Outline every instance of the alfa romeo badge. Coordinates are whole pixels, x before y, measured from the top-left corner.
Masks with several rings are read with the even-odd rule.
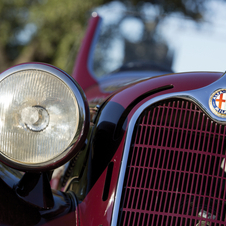
[[[210,97],[209,102],[209,106],[212,112],[216,115],[223,118],[226,118],[226,89],[217,89]]]

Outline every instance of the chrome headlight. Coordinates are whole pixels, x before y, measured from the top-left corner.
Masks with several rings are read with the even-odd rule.
[[[69,76],[64,72],[52,66],[43,64],[37,64],[22,64],[9,69],[0,75],[0,159],[5,163],[20,170],[41,170],[52,169],[64,163],[72,157],[76,152],[76,147],[80,147],[88,130],[89,120],[89,116],[87,104],[83,93],[77,83]]]

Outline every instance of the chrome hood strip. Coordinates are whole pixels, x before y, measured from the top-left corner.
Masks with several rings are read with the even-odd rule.
[[[171,93],[158,96],[151,99],[138,108],[132,117],[129,123],[127,132],[126,139],[122,161],[116,193],[111,224],[111,226],[116,226],[117,224],[119,211],[124,180],[127,164],[132,137],[135,125],[137,120],[143,111],[149,106],[162,100],[168,100],[166,99],[176,98],[185,99],[193,102],[199,106],[210,118],[217,122],[221,124],[226,124],[226,116],[220,117],[214,114],[210,108],[209,104],[210,98],[214,92],[220,89],[226,89],[226,71],[218,80],[211,84],[205,87],[199,89],[182,92]]]

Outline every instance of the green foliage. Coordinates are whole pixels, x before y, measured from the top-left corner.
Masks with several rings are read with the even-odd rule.
[[[52,64],[64,69],[71,71],[73,63],[68,64],[69,57],[74,60],[77,51],[81,42],[86,26],[86,22],[88,19],[88,10],[104,3],[104,0],[87,0],[83,1],[79,0],[33,0],[29,1],[19,0],[0,0],[0,7],[0,72],[15,64],[32,61],[38,61]],[[23,37],[31,35],[26,33],[26,26],[29,24],[34,26],[35,30],[28,40],[24,42]],[[74,52],[73,56],[69,53],[73,47]],[[70,67],[65,68],[66,64]]]

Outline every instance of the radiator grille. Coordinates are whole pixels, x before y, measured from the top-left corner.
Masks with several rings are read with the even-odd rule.
[[[118,221],[118,225],[173,225],[171,226],[180,225],[226,225],[225,218],[226,211],[225,204],[226,199],[225,178],[226,173],[225,156],[225,143],[226,127],[218,124],[211,120],[193,103],[185,100],[177,99],[171,99],[154,105],[146,109],[139,118],[134,131],[127,166],[121,201]]]

